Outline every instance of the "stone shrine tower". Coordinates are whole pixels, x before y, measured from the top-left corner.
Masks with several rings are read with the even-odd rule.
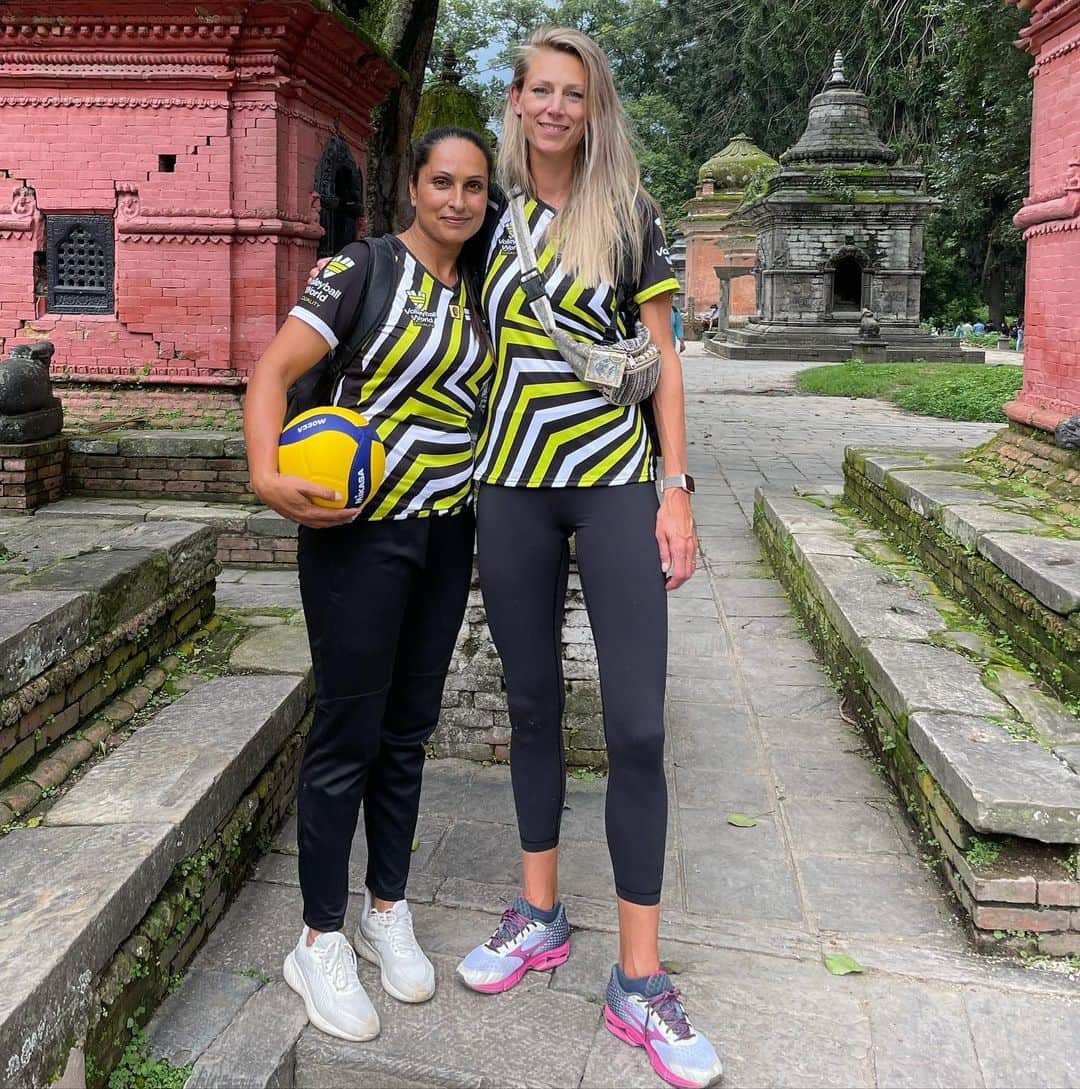
[[[720,303],[722,315],[733,324],[741,324],[755,311],[754,282],[751,277],[756,251],[756,234],[750,222],[740,210],[748,183],[779,168],[779,163],[755,145],[746,134],[740,133],[700,168],[695,195],[686,205],[687,218],[678,225],[686,241],[686,267],[685,280],[686,306],[700,316],[714,303]],[[718,269],[730,270],[718,284]]]
[[[69,399],[89,398],[121,415],[157,397],[187,427],[196,405],[202,420],[209,390],[236,409],[244,380],[290,308],[320,250],[354,239],[363,213],[364,174],[373,107],[382,102],[400,74],[369,35],[326,0],[209,0],[201,5],[155,0],[140,5],[114,0],[15,0],[0,8],[0,186],[0,324],[0,355],[21,344],[47,339],[57,346],[52,371],[69,416]]]
[[[811,102],[807,127],[799,141],[781,156],[782,168],[770,178],[765,194],[749,207],[746,214],[756,233],[756,311],[745,327],[706,341],[707,349],[726,358],[840,361],[853,357],[878,361],[981,359],[981,352],[963,353],[959,341],[919,332],[924,224],[935,202],[925,191],[925,174],[916,168],[896,164],[897,154],[882,142],[872,127],[866,96],[845,79],[842,54],[836,53],[833,72],[825,87]]]

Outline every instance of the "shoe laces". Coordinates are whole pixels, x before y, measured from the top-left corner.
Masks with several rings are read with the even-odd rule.
[[[322,947],[312,946],[334,990],[341,994],[351,994],[360,988],[357,972],[357,961],[355,952],[345,936],[338,934]]]
[[[535,921],[512,905],[503,912],[499,926],[486,944],[489,949],[496,952],[512,942],[531,923]]]
[[[670,987],[646,999],[646,1004],[657,1016],[667,1031],[678,1040],[689,1039],[695,1035],[682,1003],[680,991],[674,987]]]
[[[378,920],[390,944],[392,953],[398,957],[407,957],[417,955],[419,950],[414,933],[411,912],[406,910],[383,912],[385,913],[373,912],[374,917]]]

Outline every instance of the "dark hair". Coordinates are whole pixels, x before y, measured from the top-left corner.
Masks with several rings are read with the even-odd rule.
[[[471,143],[484,154],[490,180],[494,170],[494,157],[490,146],[481,134],[473,130],[458,126],[441,126],[430,130],[412,144],[411,149],[409,178],[415,183],[418,181],[419,173],[423,166],[429,161],[431,153],[436,146],[448,139],[461,139]]]

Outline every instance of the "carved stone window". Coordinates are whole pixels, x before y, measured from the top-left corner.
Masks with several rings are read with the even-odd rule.
[[[331,256],[340,251],[343,246],[356,239],[357,221],[363,214],[363,184],[357,163],[348,147],[340,137],[334,136],[326,143],[316,171],[315,188],[321,200],[320,222],[325,231],[318,248],[318,256]]]
[[[48,276],[47,293],[49,311],[60,313],[112,313],[114,309],[114,242],[112,217],[104,215],[54,215],[46,218],[46,260]]]

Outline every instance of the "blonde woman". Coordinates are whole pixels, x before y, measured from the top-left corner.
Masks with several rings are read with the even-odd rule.
[[[479,566],[488,621],[504,667],[512,726],[511,771],[523,858],[524,887],[491,938],[461,961],[458,975],[477,992],[499,992],[514,986],[527,970],[553,968],[570,956],[569,929],[558,886],[558,843],[566,774],[561,728],[564,690],[560,654],[560,630],[572,534],[598,656],[609,764],[606,828],[618,900],[620,952],[608,984],[605,1020],[614,1035],[646,1050],[655,1070],[674,1086],[707,1086],[720,1076],[721,1064],[711,1043],[691,1026],[679,993],[659,964],[658,935],[667,810],[663,763],[667,620],[665,593],[692,577],[696,548],[686,461],[682,371],[671,335],[670,302],[677,287],[655,206],[642,189],[606,58],[593,41],[575,30],[549,28],[535,32],[517,60],[503,126],[498,178],[507,192],[526,194],[525,212],[557,326],[586,344],[624,336],[634,308],[662,351],[662,375],[652,401],[665,473],[658,502],[651,443],[641,407],[615,407],[577,377],[533,315],[521,285],[521,270],[506,200],[492,206],[482,301],[496,352],[496,370],[476,460]]]

